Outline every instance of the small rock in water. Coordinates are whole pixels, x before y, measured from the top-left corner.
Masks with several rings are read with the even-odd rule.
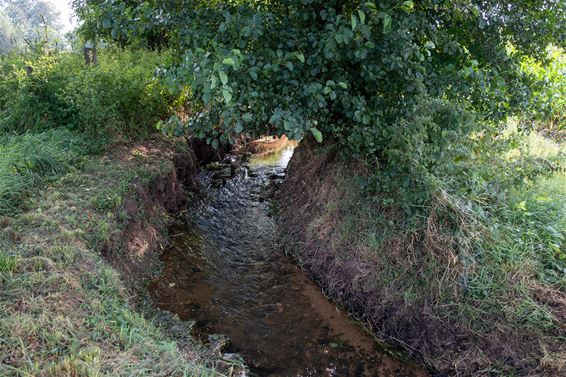
[[[215,188],[219,188],[224,184],[224,180],[221,178],[217,178],[219,179],[213,179],[212,182],[212,186]]]

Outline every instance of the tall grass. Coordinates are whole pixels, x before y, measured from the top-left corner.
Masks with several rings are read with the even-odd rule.
[[[67,129],[55,129],[39,133],[7,136],[0,142],[0,214],[11,214],[19,208],[24,200],[32,191],[36,187],[77,167],[83,155],[90,151],[89,146],[83,137]]]

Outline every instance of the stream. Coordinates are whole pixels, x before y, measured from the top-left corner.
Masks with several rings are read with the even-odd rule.
[[[282,179],[287,164],[292,154],[292,146],[265,158],[252,158],[248,167],[218,189],[210,189],[206,199],[189,212],[189,226],[174,237],[174,244],[162,256],[164,267],[162,274],[150,285],[150,293],[160,308],[177,314],[181,319],[195,321],[195,333],[204,339],[211,334],[224,334],[231,339],[226,351],[240,354],[254,375],[262,376],[427,376],[426,372],[412,364],[391,358],[378,348],[373,338],[351,321],[347,315],[335,307],[283,251],[278,244],[276,223],[271,213],[268,189],[271,183]]]

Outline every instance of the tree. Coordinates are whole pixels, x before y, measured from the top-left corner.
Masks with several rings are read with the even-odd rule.
[[[92,32],[121,43],[144,43],[149,34],[165,35],[167,44],[176,51],[177,63],[161,72],[173,86],[191,86],[194,102],[200,103],[200,110],[186,125],[192,133],[215,144],[219,141],[232,141],[240,133],[287,135],[297,139],[311,133],[318,141],[330,137],[351,155],[377,157],[393,170],[392,174],[409,176],[429,171],[456,149],[448,146],[479,126],[483,128],[531,106],[530,79],[520,68],[521,58],[545,59],[544,49],[549,43],[564,46],[565,3],[560,0],[442,0],[361,2],[352,0],[250,0],[228,1],[178,0],[148,0],[141,2],[115,0],[111,2],[85,1],[82,13]]]
[[[5,50],[4,52],[14,48],[19,49],[26,46],[32,49],[38,48],[38,44],[45,43],[54,44],[60,42],[61,37],[59,32],[60,28],[59,19],[60,15],[56,10],[52,4],[44,0],[0,0],[0,26],[6,33],[4,38],[0,37],[0,39],[8,39],[7,35],[12,35],[9,40],[12,41]],[[4,17],[2,22],[2,13]]]
[[[16,29],[9,18],[5,15],[0,8],[0,55],[5,54],[15,47],[23,44],[21,37],[16,31]]]

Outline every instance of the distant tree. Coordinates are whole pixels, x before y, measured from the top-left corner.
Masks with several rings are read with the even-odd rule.
[[[62,37],[60,32],[61,26],[59,22],[60,14],[51,3],[44,0],[0,0],[0,53],[4,53],[10,50],[24,48],[37,49],[46,44],[51,45],[55,45],[61,42]]]
[[[12,22],[0,8],[0,54],[4,54],[8,52],[15,47],[23,45],[23,39],[14,26]]]

